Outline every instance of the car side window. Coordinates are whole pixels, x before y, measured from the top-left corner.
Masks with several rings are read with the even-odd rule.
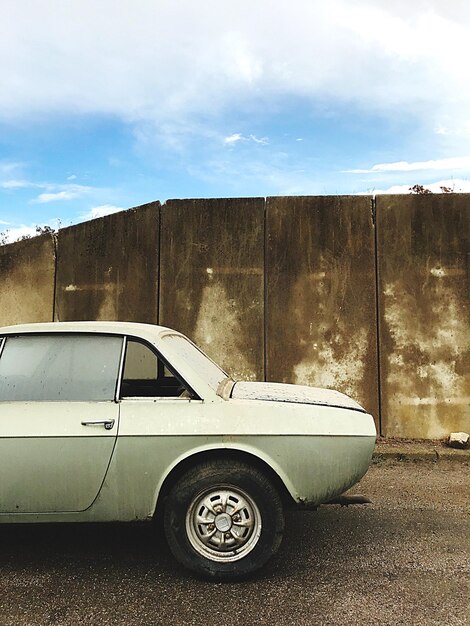
[[[157,355],[154,351],[142,342],[132,339],[127,339],[125,362],[121,390],[121,398],[138,397],[180,397],[185,391],[184,383],[178,379]]]
[[[0,401],[113,401],[115,397],[123,338],[111,336],[77,334],[55,335],[25,335],[6,338],[0,358]]]

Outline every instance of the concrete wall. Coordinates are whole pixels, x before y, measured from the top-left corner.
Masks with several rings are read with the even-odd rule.
[[[61,230],[56,240],[44,236],[0,247],[0,324],[52,320],[108,319],[158,322],[183,331],[238,378],[274,380],[337,388],[356,397],[379,420],[384,435],[417,438],[441,437],[455,430],[470,430],[469,323],[469,195],[449,194],[416,196],[263,198],[169,201],[162,206],[157,202]]]
[[[49,234],[0,247],[0,325],[7,325],[28,322],[35,322],[52,321],[53,317],[55,270],[55,245],[54,240]]]
[[[105,320],[136,321],[157,323],[158,273],[158,236],[159,202],[146,205],[60,230],[58,241],[57,274],[55,319],[62,321],[89,320]]]
[[[161,264],[160,323],[180,330],[189,336],[204,350],[235,376],[247,380],[264,378],[264,198],[238,199],[169,201],[162,207],[161,230]]]
[[[469,305],[470,249],[469,245],[470,223],[470,196],[465,194],[429,195],[381,196],[377,198],[378,264],[379,276],[379,331],[382,413],[382,430],[385,435],[416,438],[440,438],[452,431],[470,431],[470,334]]]
[[[266,273],[267,295],[267,379],[334,388],[354,396],[371,412],[378,417],[378,375],[377,360],[374,234],[371,198],[354,196],[325,196],[321,197],[299,197],[267,198],[267,269]]]

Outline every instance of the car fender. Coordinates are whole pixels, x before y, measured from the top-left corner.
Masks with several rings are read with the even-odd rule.
[[[281,481],[288,493],[294,501],[299,501],[299,495],[288,476],[281,466],[269,455],[257,447],[253,445],[230,441],[227,436],[227,440],[201,445],[186,451],[177,457],[173,461],[162,474],[155,491],[152,507],[155,514],[160,503],[160,496],[166,492],[165,487],[170,480],[172,475],[177,476],[178,467],[193,459],[194,463],[204,462],[204,455],[208,453],[212,454],[219,451],[222,455],[228,451],[250,456],[265,464],[277,477]]]

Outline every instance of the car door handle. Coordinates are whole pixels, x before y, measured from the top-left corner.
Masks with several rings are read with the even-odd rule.
[[[106,430],[111,430],[114,426],[115,422],[114,418],[110,420],[106,420],[88,421],[83,421],[80,423],[84,426],[92,426],[103,425]]]

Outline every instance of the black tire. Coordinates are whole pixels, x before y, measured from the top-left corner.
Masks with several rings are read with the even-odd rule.
[[[170,549],[177,560],[184,566],[196,573],[212,580],[227,581],[245,578],[263,566],[276,552],[281,544],[284,525],[283,507],[278,493],[268,478],[260,470],[245,463],[230,460],[209,461],[190,469],[172,486],[165,504],[164,515],[164,530]]]

